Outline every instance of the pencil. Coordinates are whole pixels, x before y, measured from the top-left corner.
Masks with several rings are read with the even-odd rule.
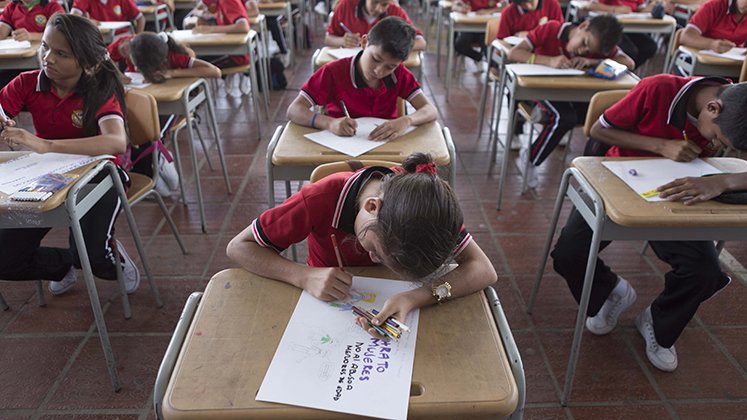
[[[338,243],[336,239],[336,235],[335,234],[331,234],[330,236],[333,246],[336,257],[338,264],[339,269],[344,272],[344,267],[340,252]]]
[[[340,26],[348,33],[354,33],[342,22],[340,22]]]
[[[347,118],[351,118],[347,108],[344,102],[345,101],[340,100],[340,104],[342,109],[344,113]]]

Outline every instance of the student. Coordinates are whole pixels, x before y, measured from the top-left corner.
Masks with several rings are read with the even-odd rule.
[[[656,54],[658,47],[655,41],[648,34],[631,33],[624,34],[619,44],[620,48],[634,61],[637,67],[641,66],[652,57]],[[614,14],[625,14],[633,12],[651,12],[656,4],[656,1],[640,0],[594,0],[587,6],[587,10]]]
[[[48,20],[54,13],[66,13],[61,5],[55,0],[13,0],[6,4],[0,16],[0,39],[11,37],[17,41],[29,41],[41,39]]]
[[[700,78],[657,75],[642,79],[632,91],[603,114],[590,130],[592,137],[611,146],[606,156],[659,156],[678,161],[690,161],[699,156],[712,156],[720,147],[731,145],[739,149],[747,148],[747,124],[744,118],[744,110],[747,106],[747,84],[732,85],[725,79],[714,77]],[[649,241],[650,245],[658,257],[673,268],[665,276],[665,290],[636,318],[636,326],[646,343],[646,355],[654,366],[663,371],[674,371],[678,364],[674,344],[700,304],[729,284],[730,278],[720,270],[718,254],[713,241]],[[594,275],[586,322],[587,329],[595,335],[605,335],[615,328],[620,314],[636,300],[636,293],[629,283],[610,269],[602,260],[598,259]],[[564,277],[576,300],[580,299],[592,230],[574,208],[552,252],[555,270]],[[666,199],[691,203],[708,199],[724,191],[745,186],[744,174],[718,176],[713,180],[678,180],[659,187]],[[611,242],[602,242],[601,251]]]
[[[145,24],[145,20],[144,16],[139,10],[134,0],[74,0],[71,10],[72,14],[84,16],[95,22],[102,21],[128,21],[132,22],[136,33],[144,32]]]
[[[526,39],[511,49],[507,55],[510,61],[541,64],[557,68],[587,68],[593,66],[602,58],[610,58],[625,65],[632,70],[636,64],[616,46],[622,37],[622,25],[613,15],[599,15],[578,25],[551,21],[529,32]],[[588,104],[542,100],[536,101],[532,120],[544,123],[544,127],[530,146],[529,150],[522,148],[520,158],[523,167],[527,158],[531,162],[527,176],[529,187],[537,186],[537,177],[534,167],[540,165],[558,144],[565,134],[584,118]]]
[[[282,15],[276,16],[266,16],[266,21],[267,27],[273,39],[277,45],[279,54],[279,58],[283,65],[283,67],[288,67],[290,63],[290,56],[283,29],[281,27],[281,23],[286,17]],[[273,0],[248,0],[244,3],[249,17],[257,17],[260,13],[258,3],[272,3]],[[291,4],[292,9],[297,9],[296,4]]]
[[[735,47],[743,47],[747,38],[747,20],[745,16],[747,12],[747,0],[710,0],[702,5],[692,17],[681,36],[680,43],[685,46],[700,49],[710,49],[720,53],[726,52]]]
[[[73,15],[57,14],[51,18],[44,32],[40,52],[43,69],[22,73],[0,91],[0,100],[9,119],[1,121],[5,126],[0,135],[0,140],[12,147],[20,146],[38,153],[56,152],[88,155],[121,154],[126,150],[127,137],[124,118],[125,112],[124,91],[117,68],[109,58],[100,31],[87,19]],[[39,245],[50,228],[0,229],[0,280],[50,280],[49,289],[53,295],[62,294],[74,286],[80,263],[72,235],[70,235],[70,249],[44,247]],[[112,241],[111,232],[120,207],[119,198],[113,188],[80,220],[93,274],[102,279],[117,280],[113,245],[123,258],[123,272],[127,293],[137,290],[140,280],[139,271],[119,241]],[[17,126],[13,119],[22,111],[30,112],[36,131],[35,135]],[[119,170],[124,183],[128,181],[126,172]]]
[[[416,126],[435,120],[437,115],[436,109],[424,95],[416,79],[402,63],[410,53],[414,40],[415,30],[410,24],[398,17],[387,17],[378,22],[368,34],[360,37],[363,50],[354,57],[339,59],[324,65],[311,76],[288,109],[287,117],[296,124],[321,129],[327,129],[340,136],[353,136],[357,127],[354,117],[375,117],[389,119],[370,133],[370,139],[387,141],[396,139],[410,126]],[[397,98],[406,99],[416,110],[413,114],[397,117]],[[326,115],[313,111],[309,108],[326,107]],[[350,117],[345,115],[340,102],[345,104]]]
[[[456,197],[448,184],[436,175],[436,168],[429,155],[417,153],[408,157],[400,168],[369,167],[357,171],[336,173],[312,184],[305,185],[282,204],[263,213],[228,243],[227,254],[232,260],[253,273],[294,285],[325,301],[345,299],[350,296],[352,275],[340,269],[331,238],[332,233],[338,240],[342,264],[346,266],[367,266],[382,264],[405,279],[422,281],[421,287],[394,296],[386,302],[377,318],[379,323],[391,316],[403,322],[411,310],[473,293],[495,283],[497,276],[490,261],[463,226],[463,216]],[[306,265],[293,262],[280,255],[281,251],[304,240],[308,240],[309,256]],[[454,261],[459,267],[444,275],[444,265]],[[443,298],[436,297],[438,292],[443,292]]]
[[[485,48],[484,41],[485,36],[484,32],[477,33],[469,32],[458,32],[454,44],[455,51],[459,54],[469,57],[478,63],[482,60]],[[462,13],[475,12],[478,14],[490,14],[501,11],[506,4],[502,0],[498,1],[494,0],[456,0],[451,8],[455,12]],[[480,45],[481,48],[479,52],[473,48],[475,44]]]
[[[361,43],[361,36],[369,33],[372,27],[382,19],[388,16],[394,16],[399,17],[414,26],[407,13],[393,0],[340,0],[336,7],[327,29],[324,42],[326,46],[351,48],[358,47]],[[426,50],[426,41],[420,31],[416,30],[415,42],[412,49],[416,51]]]
[[[250,29],[247,12],[243,3],[239,0],[201,0],[198,4],[195,10],[197,15],[205,14],[214,15],[216,24],[211,26],[203,19],[198,19],[196,26],[192,29],[193,33],[248,33]],[[225,68],[245,65],[249,64],[249,55],[235,55],[233,56],[212,57],[207,59],[220,68]]]
[[[145,32],[130,38],[124,37],[107,47],[114,62],[125,62],[129,72],[138,71],[143,74],[146,81],[153,83],[161,83],[170,78],[188,77],[211,78],[216,78],[221,76],[220,69],[208,62],[193,57],[188,49],[165,32],[161,32],[157,34],[150,32]]]
[[[510,4],[502,11],[496,39],[502,39],[511,36],[526,37],[529,31],[543,24],[553,20],[563,23],[564,19],[560,6],[557,0],[511,0]]]

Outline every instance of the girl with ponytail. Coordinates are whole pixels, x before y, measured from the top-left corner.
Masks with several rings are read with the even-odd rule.
[[[228,243],[227,254],[231,259],[253,273],[289,283],[305,290],[321,300],[328,301],[349,298],[352,275],[340,269],[331,236],[338,238],[342,265],[351,266],[384,265],[403,278],[421,282],[421,287],[394,296],[388,300],[377,317],[381,322],[391,316],[402,322],[411,310],[478,291],[494,283],[497,276],[490,261],[464,227],[462,213],[453,190],[446,182],[437,176],[436,167],[429,155],[416,153],[407,158],[400,168],[371,167],[352,172],[339,172],[307,185],[280,205],[264,212]],[[308,241],[309,256],[306,265],[293,262],[280,255],[283,250],[304,240]],[[447,273],[447,265],[453,262],[459,266]],[[365,322],[361,322],[362,328],[369,329]],[[370,334],[379,335],[371,328]]]
[[[73,15],[57,14],[50,19],[43,34],[39,54],[43,69],[21,73],[0,91],[0,99],[8,118],[0,117],[3,128],[0,134],[0,141],[9,145],[40,153],[52,152],[88,155],[121,154],[125,152],[127,143],[124,94],[120,73],[110,58],[98,28],[85,18]],[[50,280],[50,290],[54,295],[63,293],[74,286],[80,264],[73,240],[70,240],[71,249],[40,247],[40,242],[49,230],[44,228],[0,230],[0,280]],[[120,207],[119,197],[111,189],[89,212],[80,222],[94,276],[116,281],[116,268],[110,232]],[[119,254],[124,258],[123,267],[128,292],[133,292],[139,284],[139,274],[136,267],[118,242]],[[30,112],[35,130],[35,134],[17,126],[13,118],[23,110]],[[120,170],[120,175],[124,181],[128,180],[126,173]]]

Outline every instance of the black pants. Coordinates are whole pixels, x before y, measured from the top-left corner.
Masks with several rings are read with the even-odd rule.
[[[482,50],[486,47],[483,44],[485,36],[485,33],[476,33],[458,32],[454,44],[455,51],[459,54],[464,55],[476,61],[480,61],[483,56]],[[473,49],[473,44],[478,44],[482,46],[480,51]]]
[[[21,228],[17,229],[0,229],[0,280],[40,280],[61,281],[72,265],[80,270],[81,266],[72,230],[69,235],[69,249],[40,246],[42,240],[51,228]],[[112,248],[112,235],[115,221],[121,207],[121,202],[113,187],[89,211],[80,221],[82,231],[93,274],[101,279],[117,280],[115,258]],[[120,171],[123,182],[128,179],[124,171]],[[97,176],[98,181],[109,175],[102,173]]]
[[[649,243],[659,259],[669,264],[673,269],[665,274],[665,288],[651,304],[651,309],[657,342],[662,346],[667,348],[673,345],[697,310],[700,303],[706,300],[728,283],[728,278],[720,269],[717,251],[712,241],[650,241]],[[564,277],[575,299],[579,302],[582,291],[592,231],[578,211],[574,208],[552,252],[555,271]],[[596,263],[587,315],[595,316],[617,283],[617,276],[599,257]],[[606,241],[600,244],[600,252],[611,243]]]
[[[272,38],[274,39],[278,46],[280,53],[284,54],[288,53],[287,45],[286,44],[285,35],[280,25],[279,20],[284,17],[280,16],[276,16],[274,17],[268,16],[267,21],[267,28],[271,34]]]
[[[656,54],[658,45],[648,34],[630,33],[631,34],[624,34],[619,46],[635,63],[636,68],[640,67],[648,60]]]
[[[588,104],[586,103],[563,102],[557,101],[535,101],[535,107],[533,111],[533,116],[540,115],[539,119],[542,121],[543,127],[536,139],[533,140],[530,151],[530,160],[536,166],[541,164],[557,146],[564,136],[578,124],[585,120]]]

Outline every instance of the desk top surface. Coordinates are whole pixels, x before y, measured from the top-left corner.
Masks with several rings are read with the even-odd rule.
[[[140,89],[155,97],[157,102],[172,102],[182,98],[186,89],[200,79],[189,76],[188,78],[174,78],[166,80],[165,82],[156,84],[154,83],[144,88]]]
[[[517,83],[521,88],[532,89],[570,89],[595,90],[607,90],[632,89],[638,83],[639,79],[631,74],[627,73],[614,80],[608,80],[596,77],[586,75],[578,76],[521,76],[517,77]]]
[[[427,123],[418,127],[413,131],[391,142],[386,143],[358,157],[352,157],[326,147],[305,138],[304,135],[318,130],[289,122],[284,129],[272,156],[273,164],[279,166],[315,166],[325,163],[344,161],[351,159],[392,161],[400,163],[413,152],[419,152],[430,153],[436,163],[443,166],[449,165],[450,157],[440,125],[435,122]]]
[[[186,338],[164,397],[163,410],[165,419],[213,419],[259,417],[266,419],[287,418],[306,418],[327,419],[351,417],[343,414],[258,401],[254,399],[302,291],[287,284],[262,278],[240,269],[230,269],[216,274],[207,286]],[[421,309],[412,381],[414,389],[423,390],[419,395],[410,395],[409,418],[455,418],[461,415],[471,419],[504,417],[516,408],[518,393],[489,305],[482,292],[439,305]],[[351,268],[357,275],[387,277],[387,271],[381,267]]]
[[[323,65],[333,61],[337,59],[328,52],[336,48],[326,46],[321,48],[319,53],[316,57],[315,66],[320,67]],[[420,51],[411,51],[407,58],[403,63],[407,68],[420,67],[422,63],[420,55]]]
[[[501,14],[484,14],[470,15],[463,13],[455,12],[451,12],[449,16],[450,16],[450,20],[457,24],[465,24],[484,25],[492,19],[499,19]]]
[[[204,46],[227,45],[242,45],[247,43],[253,30],[246,33],[232,33],[210,34],[192,34],[188,36],[180,36],[176,39],[180,42],[185,44],[188,46]]]
[[[701,53],[701,50],[694,48],[683,46],[679,46],[678,49],[696,57],[698,62],[709,65],[716,65],[731,66],[738,67],[743,65],[743,61],[733,60],[730,59]],[[747,60],[747,56],[745,59]]]
[[[639,196],[619,178],[601,164],[604,160],[634,159],[646,159],[637,158],[577,157],[572,163],[590,183],[603,199],[607,216],[617,224],[630,227],[747,227],[747,205],[736,205],[720,203],[713,200],[686,206],[680,202],[648,202]],[[747,172],[747,161],[735,158],[706,158],[705,161],[726,172]]]
[[[31,41],[31,48],[9,49],[0,49],[0,59],[8,60],[9,59],[22,59],[34,57],[37,53],[40,47],[40,41]]]
[[[284,9],[288,7],[289,3],[290,2],[258,2],[257,6],[261,10],[270,9],[268,10],[275,9]]]

